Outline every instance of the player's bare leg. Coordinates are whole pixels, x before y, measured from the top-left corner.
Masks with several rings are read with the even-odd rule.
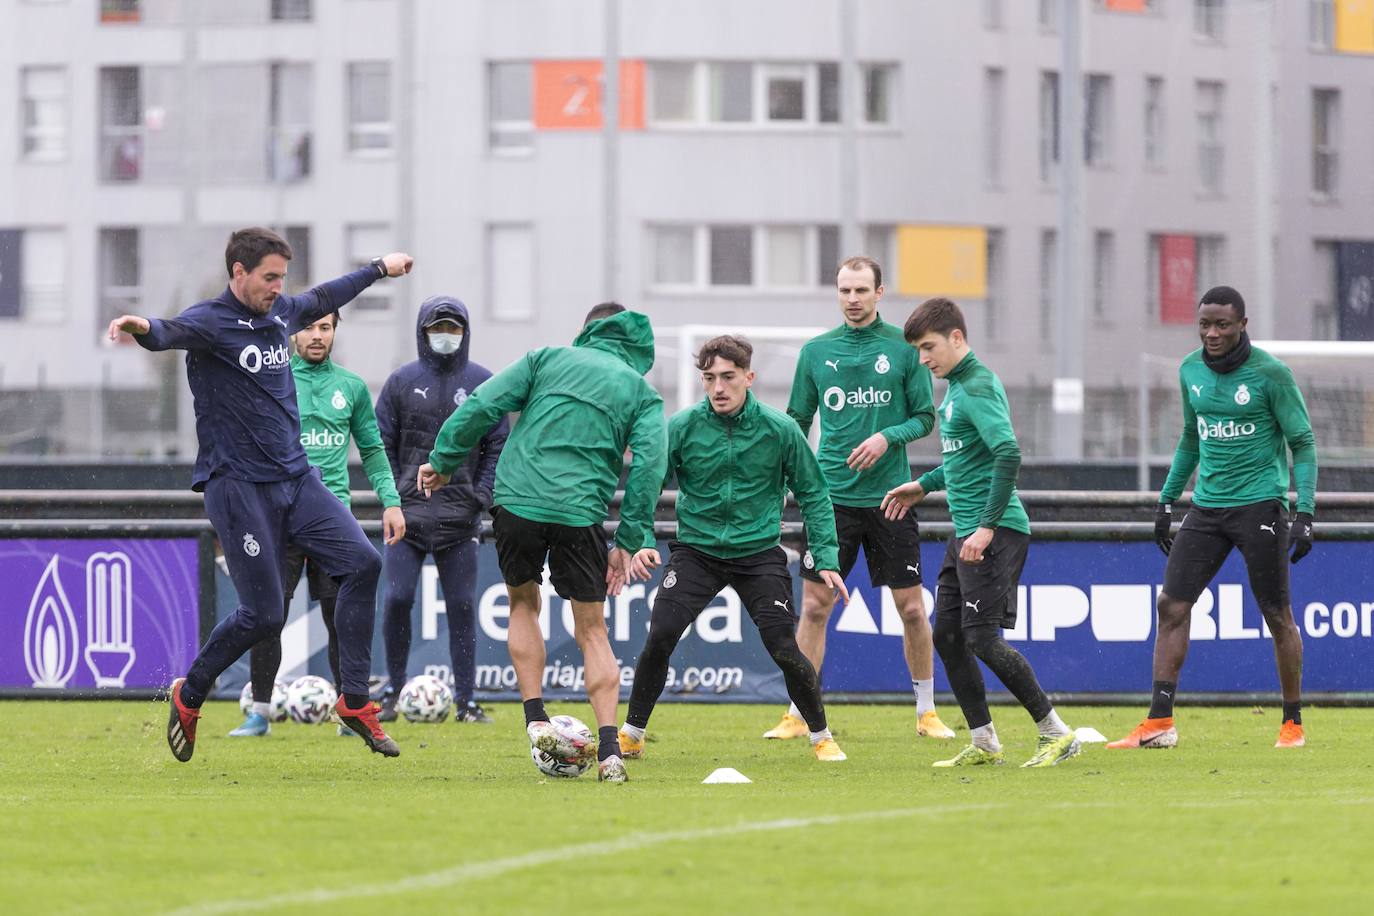
[[[822,582],[815,582],[802,578],[802,609],[796,632],[796,641],[802,653],[811,663],[819,676],[824,658],[828,622],[833,611],[836,597],[831,587]],[[789,739],[808,736],[810,732],[803,718],[790,707],[778,725],[764,733],[763,737],[773,739]]]
[[[574,636],[583,656],[586,688],[598,727],[599,781],[626,782],[627,776],[620,754],[617,723],[617,712],[619,693],[619,666],[610,644],[605,622],[604,602],[586,602],[573,600]]]
[[[953,739],[956,735],[940,718],[933,705],[933,644],[932,633],[921,587],[917,586],[890,589],[903,629],[903,649],[905,658],[917,696],[917,736],[945,739]]]
[[[1153,654],[1153,680],[1151,709],[1146,719],[1124,738],[1106,744],[1109,749],[1166,748],[1176,746],[1178,738],[1173,719],[1173,705],[1177,682],[1189,648],[1191,620],[1191,603],[1160,592],[1157,602],[1157,631]]]
[[[1300,716],[1302,667],[1303,663],[1303,647],[1301,635],[1289,606],[1272,610],[1262,610],[1265,621],[1272,635],[1279,678],[1283,697],[1284,712],[1279,737],[1275,747],[1286,748],[1301,747],[1306,743]]]
[[[542,698],[542,681],[546,658],[545,645],[538,621],[541,604],[540,588],[538,583],[530,582],[517,586],[508,586],[510,612],[508,636],[508,648],[517,679],[522,701]]]

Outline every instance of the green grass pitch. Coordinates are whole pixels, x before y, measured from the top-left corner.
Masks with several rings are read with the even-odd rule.
[[[194,759],[184,766],[171,758],[164,740],[165,703],[13,701],[0,704],[8,734],[0,749],[0,913],[33,913],[620,913],[873,913],[1366,912],[1374,879],[1374,710],[1316,709],[1307,711],[1308,748],[1276,751],[1277,710],[1181,708],[1176,750],[1115,752],[1096,745],[1054,770],[1021,770],[1034,745],[1034,728],[1019,708],[994,709],[1009,766],[936,771],[929,764],[964,744],[915,739],[913,712],[906,707],[831,706],[832,725],[849,761],[821,765],[803,741],[767,742],[758,737],[780,713],[775,707],[661,705],[645,760],[631,761],[628,785],[543,778],[530,762],[518,705],[496,706],[493,726],[395,724],[402,757],[386,761],[326,726],[277,725],[266,740],[223,737],[241,718],[231,703],[208,703]],[[1061,707],[1066,720],[1117,737],[1137,723],[1140,709]],[[754,780],[751,785],[701,785],[703,777],[720,765],[734,767]],[[591,717],[585,704],[551,704],[551,711]],[[956,708],[945,708],[947,721],[962,725]]]

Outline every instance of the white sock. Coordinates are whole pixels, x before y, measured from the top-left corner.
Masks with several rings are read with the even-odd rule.
[[[1041,736],[1061,736],[1069,733],[1070,729],[1060,718],[1056,710],[1052,709],[1046,717],[1036,723]]]
[[[255,702],[252,705],[252,712],[270,720],[271,716],[271,706],[270,702]]]
[[[813,746],[824,740],[833,738],[828,727],[819,731],[810,732],[810,742]]]
[[[979,728],[972,729],[970,733],[973,745],[991,753],[997,753],[1002,749],[993,724],[989,723]]]
[[[933,687],[933,678],[912,679],[912,685],[916,698],[917,712],[918,716],[934,710]]]
[[[788,714],[798,719],[803,719],[802,714],[796,705],[793,703],[789,705]]]
[[[621,731],[632,738],[637,741],[643,741],[645,734],[645,729],[639,728],[631,725],[627,722],[622,726]]]

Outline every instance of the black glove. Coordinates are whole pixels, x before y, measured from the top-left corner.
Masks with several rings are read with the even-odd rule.
[[[1154,534],[1156,543],[1166,556],[1170,553],[1173,541],[1170,532],[1172,521],[1172,505],[1168,503],[1159,503],[1156,508]]]
[[[1290,563],[1296,564],[1312,550],[1313,525],[1314,519],[1312,513],[1298,512],[1295,517],[1290,530],[1290,536],[1291,552]]]

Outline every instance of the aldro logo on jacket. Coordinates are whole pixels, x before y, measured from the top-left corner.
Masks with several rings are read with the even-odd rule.
[[[832,386],[823,393],[822,400],[826,407],[833,411],[839,411],[848,406],[854,408],[865,408],[888,405],[892,400],[892,392],[871,386],[848,392],[838,386]]]
[[[270,370],[278,370],[289,364],[289,354],[285,344],[279,344],[264,351],[256,345],[251,344],[244,347],[240,353],[238,361],[241,367],[250,373],[257,374],[265,367]]]

